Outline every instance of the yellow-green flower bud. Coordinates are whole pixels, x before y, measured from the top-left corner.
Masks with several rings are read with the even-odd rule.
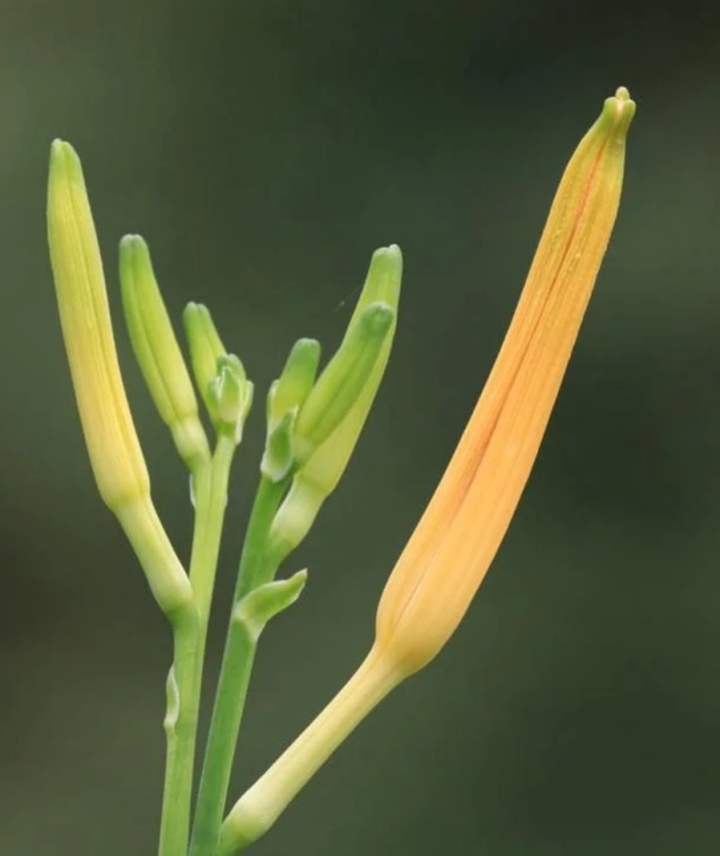
[[[149,477],[126,397],[116,353],[101,257],[80,161],[70,144],[56,139],[51,149],[48,197],[48,236],[62,328],[79,412],[92,466],[101,496],[112,509],[125,499],[149,493]]]
[[[218,359],[228,354],[220,338],[209,311],[206,306],[192,302],[187,305],[183,315],[183,320],[190,353],[192,367],[198,389],[205,405],[212,418],[211,410],[213,406],[210,394],[210,387],[218,373]]]
[[[301,466],[341,423],[362,392],[379,358],[384,342],[395,322],[395,312],[389,305],[377,302],[367,307],[351,325],[339,349],[322,373],[300,409],[295,427],[295,453],[297,465]]]
[[[120,243],[120,276],[124,310],[133,348],[147,385],[160,416],[170,430],[179,454],[192,471],[199,462],[209,459],[210,453],[208,441],[198,415],[197,398],[155,276],[147,243],[138,235],[126,235]]]
[[[384,324],[389,316],[379,307],[388,307],[392,314],[388,329],[384,335],[375,360],[359,392],[342,420],[316,448],[295,474],[291,487],[272,524],[271,535],[278,556],[282,557],[297,546],[308,533],[324,501],[336,487],[348,463],[375,398],[387,365],[395,332],[402,276],[402,255],[398,246],[393,245],[377,250],[373,255],[364,286],[350,322],[343,346],[352,341],[361,325],[378,321]],[[315,387],[322,382],[322,375]]]
[[[295,424],[299,410],[312,390],[319,362],[321,349],[318,341],[304,337],[296,342],[289,355],[280,377],[271,384],[267,399],[267,432],[265,448],[261,464],[261,473],[276,484],[286,478],[296,463],[295,456]]]
[[[164,612],[170,617],[192,605],[192,591],[187,577],[159,521],[150,497],[150,480],[132,419],[121,376],[114,340],[100,252],[80,161],[76,153],[68,143],[56,139],[51,148],[47,214],[49,245],[63,335],[80,417],[92,467],[101,497],[117,516],[139,559],[154,595]]]
[[[321,353],[321,348],[318,340],[303,338],[296,342],[291,351],[279,379],[272,384],[268,398],[268,407],[267,418],[270,432],[280,420],[291,410],[300,408],[307,399],[314,384]]]
[[[243,365],[236,355],[231,354],[217,358],[217,374],[208,389],[208,407],[218,430],[231,436],[235,443],[240,444],[244,423],[252,404],[254,385],[247,378]]]

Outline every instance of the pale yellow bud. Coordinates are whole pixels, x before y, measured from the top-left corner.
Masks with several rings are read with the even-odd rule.
[[[79,413],[92,467],[101,497],[114,512],[132,544],[158,603],[171,620],[192,605],[192,592],[187,576],[164,531],[151,501],[149,476],[132,419],[119,367],[112,328],[101,257],[80,161],[74,149],[66,142],[55,140],[51,149],[47,215],[50,252],[62,327]]]
[[[80,161],[71,144],[56,139],[51,149],[48,197],[48,231],[51,259],[62,327],[79,413],[91,463],[101,497],[112,508],[125,499],[149,493],[149,477],[131,415],[119,368],[112,328],[101,257]]]

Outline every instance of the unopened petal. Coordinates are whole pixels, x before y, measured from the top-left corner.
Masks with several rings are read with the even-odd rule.
[[[600,118],[582,140],[565,171],[512,322],[489,379],[448,469],[388,582],[379,607],[377,625],[378,644],[386,646],[411,672],[421,667],[440,650],[462,619],[506,532],[532,468],[566,368],[614,225],[621,193],[626,133],[635,109],[626,90],[620,89],[614,98],[607,99]]]

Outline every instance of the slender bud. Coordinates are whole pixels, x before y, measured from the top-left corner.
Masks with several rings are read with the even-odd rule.
[[[314,339],[304,338],[297,341],[291,351],[279,379],[272,385],[268,399],[268,425],[270,432],[284,416],[293,409],[298,410],[304,404],[314,384],[321,353],[320,343]]]
[[[636,107],[622,87],[605,103],[603,114],[580,143],[563,176],[516,312],[491,375],[443,478],[388,581],[378,609],[375,644],[364,663],[323,712],[233,807],[222,827],[218,856],[228,856],[250,844],[271,826],[290,801],[360,721],[394,686],[429,662],[440,651],[461,621],[503,538],[530,473],[580,326],[617,214],[624,168],[625,138]]]
[[[183,315],[183,320],[190,353],[192,367],[198,389],[205,405],[210,412],[213,405],[210,399],[210,387],[218,373],[217,362],[219,358],[228,355],[214,324],[210,313],[206,306],[192,302],[187,305]]]
[[[149,477],[130,412],[120,372],[114,340],[100,252],[80,161],[74,149],[66,142],[55,140],[51,149],[48,197],[48,236],[62,329],[80,417],[93,470],[101,497],[117,516],[140,561],[154,595],[164,612],[171,618],[192,605],[192,593],[188,579],[162,527],[151,501]]]
[[[388,324],[388,330],[380,336],[377,332],[371,335],[382,339],[372,366],[351,405],[342,419],[300,467],[295,475],[288,495],[281,506],[272,525],[271,535],[278,557],[285,555],[297,546],[308,533],[324,501],[336,487],[349,461],[375,398],[389,359],[395,332],[402,275],[402,256],[399,247],[393,245],[376,250],[373,255],[364,286],[350,322],[342,347],[355,348],[365,326]],[[306,425],[312,421],[309,415],[305,415]],[[312,392],[305,406],[310,407]],[[315,388],[324,381],[322,375]],[[312,431],[305,427],[306,435]],[[332,361],[325,371],[331,369]]]
[[[375,303],[364,310],[356,322],[351,324],[342,344],[313,387],[299,412],[295,428],[296,457],[300,467],[341,423],[363,390],[376,364],[386,338],[395,321],[395,313],[391,307],[383,303]]]
[[[616,219],[623,179],[626,135],[636,108],[626,89],[622,88],[604,103],[602,114],[580,143],[563,175],[515,314],[485,388],[444,477],[390,577],[380,603],[377,621],[377,645],[408,674],[421,668],[439,652],[459,624],[488,569],[507,530],[533,466],[563,378]]]
[[[55,139],[51,149],[48,197],[48,238],[61,322],[78,408],[92,467],[101,497],[111,509],[124,499],[146,494],[149,490],[149,477],[130,411],[117,358],[100,251],[79,158],[70,144]]]
[[[198,415],[197,399],[154,273],[147,243],[138,235],[126,235],[120,243],[120,276],[124,310],[133,348],[147,385],[160,416],[170,430],[179,453],[191,470],[201,461],[209,459],[210,454],[208,441]]]
[[[297,444],[295,428],[298,412],[312,390],[319,362],[321,350],[319,342],[304,337],[296,342],[289,355],[280,377],[271,384],[267,399],[267,433],[264,453],[261,463],[261,473],[273,483],[278,483],[285,479],[296,465],[295,448]]]

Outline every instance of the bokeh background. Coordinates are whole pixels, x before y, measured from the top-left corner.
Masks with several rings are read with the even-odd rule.
[[[374,246],[401,243],[407,260],[401,321],[388,376],[348,473],[288,572],[308,564],[312,580],[300,603],[272,625],[264,640],[249,702],[233,793],[252,781],[341,685],[369,646],[377,595],[454,446],[499,347],[564,162],[617,84],[627,85],[640,105],[630,139],[626,187],[617,229],[540,458],[506,542],[461,629],[437,661],[388,700],[343,747],[256,849],[257,854],[479,854],[486,856],[713,856],[720,851],[720,115],[720,16],[717,5],[517,0],[206,0],[202,3],[5,0],[0,5],[0,715],[0,852],[5,856],[137,856],[155,852],[163,759],[163,684],[170,653],[170,636],[120,531],[96,495],[77,420],[60,336],[45,243],[44,200],[48,146],[55,135],[71,140],[83,156],[118,323],[117,240],[130,230],[147,237],[173,315],[191,298],[211,305],[227,342],[241,355],[262,396],[296,337],[317,335],[328,353],[340,338]],[[162,516],[183,555],[187,550],[190,515],[186,477],[154,412],[119,324],[121,358]],[[264,431],[258,406],[237,462],[210,651],[215,665]]]

